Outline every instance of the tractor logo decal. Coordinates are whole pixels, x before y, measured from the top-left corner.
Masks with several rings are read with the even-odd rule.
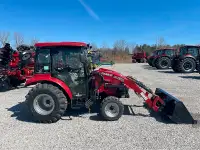
[[[124,79],[120,77],[116,76],[114,76],[112,77],[121,81],[124,82]]]
[[[112,77],[113,75],[108,73],[102,72],[102,74],[108,76]]]
[[[120,82],[124,82],[124,79],[118,76],[114,76],[114,75],[108,73],[102,72],[102,75],[109,76],[110,77],[114,77],[112,78],[122,81]]]

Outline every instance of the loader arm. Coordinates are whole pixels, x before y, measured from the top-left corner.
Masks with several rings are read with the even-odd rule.
[[[128,89],[132,89],[138,96],[143,98],[145,102],[144,103],[145,106],[151,111],[158,112],[161,116],[165,116],[175,123],[193,124],[196,122],[195,121],[192,116],[183,103],[183,102],[173,96],[167,92],[157,87],[155,92],[154,92],[149,88],[141,82],[130,76],[125,76],[115,71],[103,68],[101,68],[95,72],[99,73],[103,81],[102,83],[101,81],[101,87],[104,87],[104,84],[107,83],[117,85],[125,85]],[[98,89],[101,90],[101,88]]]
[[[133,90],[136,94],[137,95],[140,97],[142,97],[149,108],[156,112],[161,111],[161,110],[165,104],[164,102],[158,95],[154,94],[154,92],[148,87],[141,82],[130,76],[126,76],[124,82],[124,83],[128,88]],[[144,89],[145,91],[145,92],[143,91]],[[148,95],[152,94],[151,95],[151,96]]]
[[[153,111],[158,112],[160,107],[161,109],[163,104],[164,107],[164,101],[158,96],[149,88],[141,82],[137,80],[130,76],[125,76],[115,71],[109,69],[101,68],[95,72],[100,73],[103,78],[104,82],[113,84],[117,85],[116,84],[120,85],[121,84],[125,85],[128,89],[132,89],[136,94],[137,96],[142,97],[149,108],[155,110]],[[102,91],[104,90],[103,88]],[[100,89],[101,91],[101,88]]]

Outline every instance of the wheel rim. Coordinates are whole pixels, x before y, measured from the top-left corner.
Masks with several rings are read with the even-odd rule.
[[[36,97],[33,102],[33,106],[36,112],[41,115],[48,115],[53,111],[55,107],[55,103],[53,99],[50,95],[45,94],[41,94],[37,96]]]
[[[112,117],[116,117],[119,113],[119,106],[115,103],[108,103],[105,108],[105,112],[107,116]]]
[[[188,71],[192,69],[192,63],[190,62],[185,62],[183,65],[184,69]]]
[[[162,60],[164,61],[161,61],[161,67],[164,68],[168,66],[168,62],[166,60]]]
[[[28,52],[27,54],[23,55],[22,60],[26,60],[30,58],[31,56]]]

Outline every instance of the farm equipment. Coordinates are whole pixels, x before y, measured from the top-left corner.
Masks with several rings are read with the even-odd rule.
[[[84,52],[88,48],[86,43],[79,42],[58,42],[54,43],[35,43],[36,51],[36,55],[34,73],[32,77],[26,80],[25,86],[37,85],[31,89],[26,96],[26,103],[34,119],[42,123],[54,123],[61,119],[67,109],[77,109],[86,108],[90,111],[91,110],[97,112],[104,120],[111,121],[118,120],[123,114],[124,110],[124,106],[120,100],[120,98],[129,98],[129,89],[131,89],[140,97],[144,98],[144,106],[150,110],[150,112],[155,112],[164,117],[170,118],[174,123],[180,123],[191,124],[195,122],[185,106],[182,102],[168,93],[161,89],[157,88],[155,93],[141,82],[130,76],[125,76],[115,71],[109,69],[101,68],[88,72],[88,59]]]
[[[157,68],[158,69],[169,69],[167,68],[171,67],[171,62],[175,55],[177,51],[176,49],[170,48],[161,48],[163,49],[156,50],[155,54],[150,58],[151,60],[151,64],[152,66]]]
[[[113,65],[114,63],[115,62],[111,61],[110,62],[105,59],[105,57],[104,59],[100,51],[90,50],[88,52],[88,56],[91,63],[93,69],[95,69],[100,66],[103,65]]]
[[[16,51],[11,48],[10,46],[11,45],[7,43],[5,47],[1,48],[0,53],[0,77],[0,84],[1,90],[8,90],[12,88],[16,88],[18,86],[22,83],[24,83],[26,79],[32,75],[33,75],[34,67],[34,52],[30,51],[30,48],[28,51],[24,49],[22,49],[22,45],[18,47],[20,51],[16,50]]]
[[[199,66],[200,46],[188,45],[184,46],[182,46],[180,47],[178,52],[176,56],[172,60],[172,68],[174,72],[185,73],[190,73],[194,72],[195,69],[198,70]]]
[[[137,52],[133,53],[132,59],[132,63],[146,63],[147,59],[146,52],[142,51],[135,51]]]

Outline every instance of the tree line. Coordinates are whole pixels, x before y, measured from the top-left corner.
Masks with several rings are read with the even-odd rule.
[[[148,55],[154,51],[154,50],[162,48],[180,48],[178,47],[182,46],[186,44],[177,44],[173,45],[167,44],[166,43],[164,39],[165,38],[158,38],[155,43],[155,44],[150,45],[148,44],[138,44],[126,42],[125,40],[118,40],[114,42],[112,47],[108,47],[107,45],[103,43],[101,47],[97,47],[95,43],[91,43],[92,46],[94,50],[99,50],[103,52],[103,53],[110,52],[114,54],[116,53],[131,54],[138,51],[144,51]]]
[[[131,60],[131,54],[137,51],[142,51],[146,52],[147,56],[151,54],[152,52],[153,51],[157,49],[169,47],[167,48],[178,48],[181,46],[186,45],[184,44],[176,44],[174,45],[166,44],[165,40],[162,36],[155,41],[155,44],[150,45],[148,44],[137,44],[132,42],[128,42],[125,40],[119,40],[115,41],[111,47],[107,46],[109,45],[105,43],[107,42],[102,43],[102,45],[98,47],[95,43],[91,43],[93,51],[94,50],[98,50],[102,53],[104,58],[108,60],[116,61],[121,62],[130,62]],[[37,38],[34,38],[30,39],[28,43],[26,42],[25,41],[24,36],[20,33],[16,32],[12,34],[11,34],[8,32],[1,32],[0,30],[0,43],[2,47],[3,45],[4,47],[5,43],[9,43],[12,41],[14,41],[14,46],[15,48],[19,46],[24,44],[27,45],[32,46],[39,41]]]
[[[166,44],[165,39],[161,37],[156,40],[155,44],[150,45],[148,44],[139,44],[128,42],[124,40],[118,40],[113,43],[112,47],[110,47],[104,42],[99,48],[95,43],[91,43],[93,50],[100,50],[104,54],[108,53],[114,55],[128,55],[134,53],[132,52],[141,51],[145,51],[148,56],[153,50],[166,47],[173,48],[177,48],[184,45],[185,44],[178,44],[172,45]],[[38,39],[34,37],[35,38],[30,39],[28,43],[25,42],[24,37],[21,33],[15,32],[12,34],[11,34],[8,32],[1,32],[0,30],[0,43],[2,47],[3,45],[4,47],[5,43],[9,43],[14,40],[14,47],[18,47],[18,46],[23,44],[32,46],[39,41]]]
[[[9,32],[0,32],[0,42],[1,46],[3,46],[7,43],[12,43],[10,42],[14,40],[14,46],[15,48],[21,45],[23,45],[23,44],[32,46],[39,41],[38,39],[34,37],[35,38],[29,39],[31,40],[27,43],[28,42],[25,42],[24,36],[20,33],[19,32],[15,32],[12,34]]]

